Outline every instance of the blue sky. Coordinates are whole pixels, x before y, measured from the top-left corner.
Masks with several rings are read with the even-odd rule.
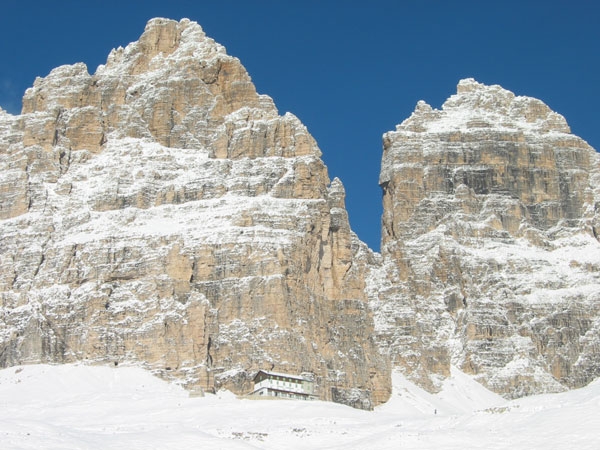
[[[592,0],[548,1],[523,0],[487,1],[416,0],[406,1],[288,1],[278,0],[102,1],[64,0],[56,2],[3,0],[0,18],[0,106],[14,113],[20,111],[20,98],[37,76],[45,76],[56,66],[84,61],[92,73],[104,62],[111,49],[137,40],[151,17],[189,18],[201,24],[207,34],[225,46],[230,54],[240,58],[260,92],[272,96],[281,114],[289,110],[300,118],[318,142],[331,177],[339,176],[346,187],[351,226],[372,249],[379,249],[381,205],[381,191],[377,183],[380,166],[382,134],[409,116],[420,98],[437,108],[453,93],[460,78],[472,77],[487,84],[499,84],[517,94],[538,97],[566,118],[574,132],[600,150],[600,126],[597,113],[600,100],[600,2]]]

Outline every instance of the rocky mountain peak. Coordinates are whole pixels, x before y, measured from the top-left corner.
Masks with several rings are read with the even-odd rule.
[[[376,320],[382,339],[391,346],[392,359],[423,385],[433,389],[452,363],[478,376],[484,384],[508,396],[580,386],[599,374],[597,341],[590,336],[598,333],[600,296],[598,270],[600,262],[598,186],[595,181],[600,167],[599,156],[585,141],[571,134],[564,118],[536,99],[517,96],[499,86],[486,86],[469,79],[460,81],[456,94],[450,97],[439,111],[420,101],[412,115],[385,136],[380,183],[383,189],[382,251],[386,275],[376,277],[396,281],[384,286],[373,303],[377,309]]]
[[[517,131],[537,133],[570,133],[570,129],[564,117],[553,111],[541,101],[532,97],[519,96],[497,85],[488,86],[469,78],[460,81],[457,87],[457,93],[446,100],[440,110],[433,109],[424,102],[420,101],[411,117],[397,126],[396,131],[431,132],[447,133],[483,129],[494,129],[500,131]]]
[[[106,63],[91,76],[84,64],[62,66],[36,81],[23,98],[23,114],[12,120],[0,120],[0,230],[3,238],[0,259],[0,365],[36,362],[140,363],[162,376],[175,379],[191,388],[209,391],[225,387],[241,394],[252,391],[252,377],[259,369],[312,376],[318,397],[368,409],[388,398],[390,392],[389,365],[373,342],[373,321],[364,290],[368,251],[350,230],[341,181],[330,181],[317,144],[305,127],[293,114],[279,115],[270,97],[258,94],[243,66],[190,20],[152,19],[138,41],[112,51]]]
[[[225,48],[206,35],[198,23],[185,19],[178,22],[169,19],[155,18],[148,22],[143,33],[137,41],[131,43],[124,48],[120,47],[111,51],[105,65],[98,66],[97,75],[116,73],[132,75],[158,70],[163,71],[191,71],[198,68],[198,62],[206,64],[212,60],[220,58],[236,60],[227,54]],[[169,64],[165,64],[165,59],[169,59]]]
[[[464,199],[466,185],[473,196],[482,195],[498,200],[493,208],[488,200],[484,209],[473,209],[474,203],[462,200],[464,217],[473,217],[474,211],[487,216],[475,220],[492,225],[492,229],[504,229],[514,237],[529,233],[533,240],[540,240],[536,230],[547,230],[564,220],[572,224],[583,217],[590,201],[589,178],[596,156],[594,150],[583,140],[571,134],[568,125],[562,116],[552,111],[542,102],[533,98],[517,96],[499,86],[486,86],[470,79],[459,82],[458,93],[450,97],[439,111],[420,101],[411,117],[384,135],[384,152],[380,182],[385,189],[391,183],[401,184],[402,196],[394,211],[398,218],[384,221],[396,229],[385,228],[384,247],[389,233],[397,235],[405,222],[407,231],[431,226],[449,215],[430,212],[438,218],[433,221],[414,216],[416,221],[410,224],[406,220],[415,213],[414,205],[432,195],[449,195],[456,199],[455,192]],[[439,204],[435,207],[449,208],[454,211],[459,203],[454,202],[452,206]]]
[[[163,18],[154,18],[148,22],[143,33],[138,41],[137,46],[140,52],[146,58],[151,60],[155,56],[160,53],[167,56],[175,51],[182,46],[190,45],[190,41],[196,43],[196,48],[206,45],[210,46],[210,51],[218,51],[225,53],[223,48],[212,41],[207,39],[200,25],[187,19],[184,19],[178,22]]]
[[[247,139],[265,125],[264,120],[279,119],[273,101],[267,96],[257,94],[249,76],[237,58],[227,55],[224,48],[206,36],[199,25],[186,19],[179,22],[163,19],[154,19],[149,22],[139,41],[112,51],[105,65],[100,65],[94,75],[89,74],[85,65],[80,63],[55,69],[46,77],[36,79],[34,86],[26,91],[23,101],[23,114],[38,113],[37,121],[44,121],[42,127],[48,132],[26,137],[27,144],[39,144],[48,148],[56,139],[65,147],[98,152],[111,134],[118,138],[129,137],[150,139],[170,147],[188,148],[204,146],[217,134],[233,135],[238,125],[231,122],[240,119],[239,112],[243,107],[246,131],[241,132]],[[299,132],[289,134],[307,143],[298,147],[299,152],[309,153],[315,151],[316,144],[296,119],[290,116],[286,118],[287,128],[299,128]],[[229,149],[229,139],[222,139],[214,149],[214,156],[256,156],[255,152],[241,155],[238,149]],[[250,152],[265,151],[253,146]],[[269,139],[282,139],[272,135]]]
[[[189,20],[152,19],[138,41],[113,51],[92,76],[82,63],[57,68],[25,92],[22,115],[0,114],[0,366],[37,362],[136,363],[192,389],[211,391],[222,388],[248,394],[258,369],[312,377],[318,397],[368,409],[390,397],[392,364],[428,390],[437,390],[453,364],[507,398],[580,386],[600,375],[600,181],[599,155],[583,140],[571,134],[564,118],[539,101],[469,79],[460,81],[457,90],[438,111],[421,100],[410,117],[385,135],[380,182],[383,190],[382,253],[375,254],[350,230],[342,181],[330,180],[317,143],[293,114],[279,115],[271,98],[258,94],[242,64]]]

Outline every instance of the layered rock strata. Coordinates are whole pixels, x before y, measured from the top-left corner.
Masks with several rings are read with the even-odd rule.
[[[383,191],[382,249],[383,265],[371,275],[370,288],[381,346],[389,348],[392,361],[424,386],[434,391],[453,363],[476,377],[486,386],[509,397],[581,387],[600,375],[600,245],[598,241],[600,200],[598,155],[585,141],[571,134],[565,119],[539,100],[518,96],[498,86],[485,86],[470,79],[459,82],[457,94],[449,98],[439,111],[420,101],[413,115],[384,136],[384,150],[380,180]]]
[[[151,20],[139,41],[113,51],[92,76],[84,64],[58,67],[24,94],[22,115],[14,117],[0,110],[0,366],[37,362],[142,363],[157,373],[206,390],[226,388],[242,394],[252,390],[251,377],[259,368],[314,376],[320,397],[367,409],[389,398],[389,366],[373,340],[373,321],[365,292],[365,275],[373,253],[350,231],[344,203],[344,188],[339,180],[330,181],[315,141],[294,115],[279,115],[270,97],[258,95],[244,67],[192,21]]]
[[[270,97],[258,94],[244,68],[194,22],[153,19],[138,41],[114,51],[92,76],[83,64],[59,67],[26,91],[21,116],[0,112],[0,366],[37,362],[135,363],[194,389],[250,392],[252,376],[260,369],[313,376],[319,397],[369,409],[390,396],[390,362],[427,389],[435,391],[454,364],[508,398],[581,386],[600,375],[600,164],[595,150],[571,133],[564,118],[539,101],[470,80],[461,81],[455,94],[438,111],[420,101],[413,115],[385,136],[381,178],[384,207],[381,256],[372,252],[350,231],[342,182],[330,181],[315,140],[293,114],[279,115]]]

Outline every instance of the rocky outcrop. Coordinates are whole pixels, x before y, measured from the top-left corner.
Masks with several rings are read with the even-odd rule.
[[[565,119],[537,99],[516,96],[498,86],[485,86],[470,79],[459,82],[457,94],[448,99],[439,111],[420,101],[413,115],[384,136],[384,150],[380,183],[383,189],[382,268],[371,275],[371,291],[381,346],[390,348],[392,361],[424,386],[434,391],[452,363],[475,375],[483,384],[509,397],[582,386],[600,375],[600,250],[598,226],[600,192],[598,188],[599,156],[585,141],[571,134]]]
[[[387,400],[390,391],[389,366],[373,341],[373,318],[365,294],[365,272],[374,254],[350,231],[341,181],[330,182],[317,145],[304,126],[291,113],[280,117],[270,97],[257,94],[245,68],[192,21],[151,20],[139,41],[112,51],[106,63],[91,76],[83,64],[59,67],[24,93],[22,116],[12,116],[0,111],[0,233],[0,366],[36,362],[142,363],[158,374],[178,379],[187,386],[212,390],[224,387],[243,394],[251,390],[251,378],[258,369],[314,374],[321,399],[337,399],[365,409]]]
[[[391,365],[434,392],[455,364],[507,398],[582,386],[600,375],[600,165],[596,151],[571,133],[564,118],[539,101],[470,80],[461,81],[455,94],[437,111],[421,101],[412,116],[385,135],[381,177],[384,207],[381,255],[371,252],[350,229],[341,180],[330,181],[317,144],[295,115],[280,115],[270,97],[258,94],[244,68],[194,22],[153,19],[138,41],[113,51],[92,76],[83,64],[59,67],[24,93],[22,115],[0,114],[0,366],[37,362],[136,363],[193,389],[251,392],[253,375],[260,369],[311,375],[318,397],[368,409],[389,398]]]

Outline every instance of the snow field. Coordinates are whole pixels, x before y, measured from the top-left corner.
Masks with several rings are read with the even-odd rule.
[[[18,449],[181,449],[200,448],[223,449],[463,449],[600,449],[600,418],[597,413],[600,406],[600,380],[585,388],[564,393],[538,396],[508,402],[477,384],[468,376],[457,370],[445,382],[441,393],[432,396],[397,374],[393,376],[394,392],[389,402],[372,412],[356,410],[339,404],[282,400],[256,400],[240,399],[228,392],[192,398],[179,386],[167,383],[136,367],[97,367],[78,365],[30,365],[0,370],[0,447],[7,450]]]

